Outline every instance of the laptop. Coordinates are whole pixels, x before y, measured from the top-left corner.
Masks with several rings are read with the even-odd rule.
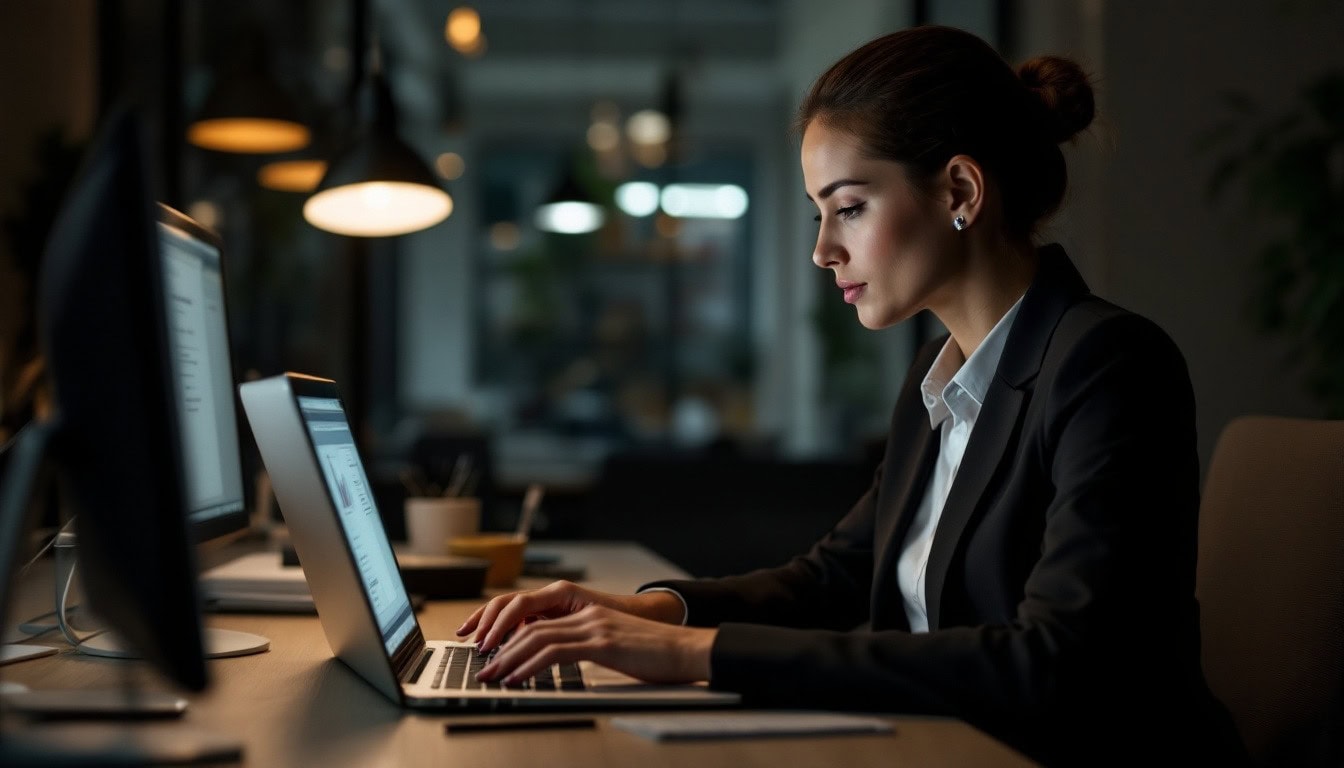
[[[425,640],[407,593],[334,382],[300,374],[289,373],[239,385],[240,397],[312,594],[323,631],[334,655],[385,696],[409,708],[458,710],[550,710],[568,708],[667,708],[722,707],[740,703],[738,694],[713,691],[703,684],[653,685],[589,662],[553,666],[515,688],[477,681],[474,673],[488,661],[469,642]]]

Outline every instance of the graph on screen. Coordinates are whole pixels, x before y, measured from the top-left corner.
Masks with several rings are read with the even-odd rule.
[[[386,536],[368,485],[363,468],[354,445],[349,443],[317,445],[333,499],[338,501],[341,520],[359,571],[367,587],[369,598],[380,626],[385,627],[402,612],[406,601],[395,559],[386,541]]]

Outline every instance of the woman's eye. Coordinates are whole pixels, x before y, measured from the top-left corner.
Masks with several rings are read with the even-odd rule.
[[[853,205],[837,209],[836,215],[845,220],[851,219],[859,214],[864,209],[864,203],[857,203]]]
[[[864,209],[865,203],[858,203],[850,206],[839,208],[835,211],[835,215],[845,220],[850,219],[859,214]],[[814,217],[814,221],[820,223],[823,215],[819,214]]]

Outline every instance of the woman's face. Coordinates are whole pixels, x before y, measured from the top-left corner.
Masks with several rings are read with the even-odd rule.
[[[946,201],[915,191],[902,164],[863,156],[857,139],[814,119],[804,132],[801,159],[806,192],[819,209],[819,227],[813,260],[819,267],[831,269],[847,303],[855,305],[860,322],[869,329],[885,328],[912,316],[922,309],[946,302],[961,264]]]

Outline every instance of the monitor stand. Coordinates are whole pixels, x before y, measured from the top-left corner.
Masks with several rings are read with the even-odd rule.
[[[263,636],[240,631],[218,628],[208,627],[203,629],[202,639],[205,658],[224,658],[241,656],[264,652],[269,648],[270,640]],[[133,652],[126,649],[114,634],[105,632],[81,642],[77,647],[78,652],[94,656],[116,658],[138,658]]]
[[[249,655],[269,650],[270,640],[263,636],[245,632],[212,627],[202,627],[202,645],[205,658],[223,658]],[[110,632],[101,632],[78,642],[75,646],[76,650],[87,655],[114,658],[139,658],[134,652],[126,648],[117,636]],[[68,583],[78,560],[71,554],[77,547],[75,534],[61,533],[53,546],[57,561],[57,584]],[[66,601],[68,594],[68,587],[57,591],[57,621],[68,639],[73,633],[66,633]]]

